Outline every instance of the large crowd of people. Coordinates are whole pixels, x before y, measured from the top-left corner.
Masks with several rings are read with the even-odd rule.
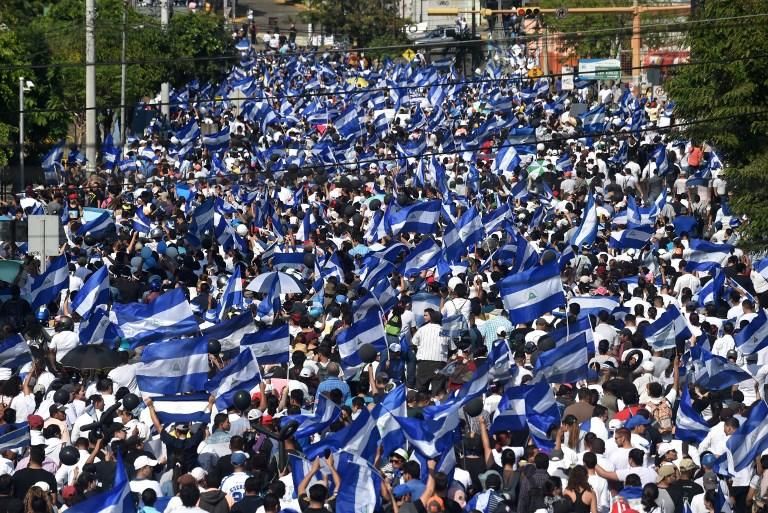
[[[738,248],[738,226],[749,221],[732,214],[724,161],[706,141],[679,140],[672,102],[659,90],[580,79],[568,91],[559,77],[526,78],[532,63],[525,47],[495,48],[487,65],[470,77],[458,76],[452,63],[399,63],[346,53],[247,51],[221,84],[190,84],[171,93],[171,114],[120,146],[107,139],[93,171],[75,149],[47,160],[46,183],[32,185],[0,211],[13,220],[46,213],[62,219],[62,254],[42,263],[23,241],[3,241],[0,257],[21,262],[17,277],[4,288],[0,312],[5,338],[0,347],[0,511],[34,513],[111,510],[176,513],[518,512],[762,512],[768,492],[768,435],[764,434],[765,295],[768,288],[761,263]]]

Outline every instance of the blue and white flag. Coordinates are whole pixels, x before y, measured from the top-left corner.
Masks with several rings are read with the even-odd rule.
[[[499,505],[503,502],[503,496],[492,489],[488,489],[472,496],[465,506],[466,511],[477,511],[481,513],[494,513]]]
[[[199,393],[193,394],[158,396],[152,398],[154,408],[160,422],[165,426],[175,423],[208,423],[211,419],[211,413],[209,410],[209,394]]]
[[[422,234],[435,233],[440,215],[441,207],[441,200],[430,200],[432,201],[421,202],[396,210],[390,207],[387,211],[384,220],[394,238],[402,232],[414,232]]]
[[[234,395],[240,390],[245,390],[249,392],[261,382],[261,375],[259,369],[259,363],[251,350],[245,347],[238,356],[231,360],[227,366],[217,372],[215,376],[209,380],[206,386],[206,390],[216,397],[216,407],[220,412],[233,405]]]
[[[753,378],[751,375],[736,364],[729,361],[725,358],[712,354],[708,351],[702,348],[698,348],[700,356],[699,359],[694,361],[694,382],[704,388],[712,390],[724,390],[742,382]]]
[[[175,136],[179,141],[179,146],[186,146],[187,144],[195,142],[201,135],[201,131],[198,125],[196,120],[191,120],[186,126],[176,131]]]
[[[542,375],[549,383],[568,383],[588,378],[588,373],[589,350],[585,334],[581,334],[577,337],[558,347],[541,353],[537,359],[535,366],[536,375]]]
[[[88,319],[92,312],[99,306],[109,304],[111,298],[109,284],[109,277],[107,265],[103,265],[90,275],[82,287],[77,293],[71,305],[73,311],[77,313],[84,319]]]
[[[117,464],[114,471],[115,475],[113,487],[111,489],[94,494],[68,508],[71,513],[135,513],[136,509],[121,453],[117,454]]]
[[[707,435],[711,429],[698,411],[694,410],[687,385],[683,389],[675,422],[675,438],[698,445]]]
[[[401,273],[407,277],[417,274],[422,271],[430,269],[436,266],[439,259],[442,253],[440,246],[430,237],[426,237],[417,245],[413,248],[401,265]],[[377,284],[373,282],[371,284],[375,286]]]
[[[367,460],[349,452],[345,450],[337,455],[336,465],[341,485],[336,494],[335,513],[366,513],[380,510],[381,502],[381,474],[373,469]]]
[[[133,229],[140,233],[144,234],[148,234],[151,229],[151,221],[143,211],[143,208],[137,208],[136,212],[132,220],[132,225]]]
[[[286,417],[286,421],[294,421],[298,423],[298,427],[296,431],[293,435],[295,439],[302,439],[322,432],[340,417],[341,410],[328,398],[321,394],[315,404],[315,411],[311,414],[290,415]]]
[[[714,268],[714,276],[698,291],[698,305],[702,307],[710,303],[716,303],[721,296],[723,288],[725,284],[726,275],[720,268]]]
[[[305,454],[310,460],[325,453],[326,450],[336,451],[343,450],[360,457],[370,462],[374,459],[380,439],[380,435],[376,422],[367,408],[363,408],[355,419],[350,424],[338,431],[330,434],[322,440],[310,446],[305,450]]]
[[[218,340],[225,351],[239,346],[242,339],[247,335],[256,332],[258,328],[254,321],[253,315],[249,309],[230,319],[207,328],[201,333],[211,340]]]
[[[595,347],[594,332],[590,323],[589,317],[582,314],[575,322],[571,321],[554,329],[550,334],[557,346],[565,345],[566,343],[571,342],[578,337],[583,335],[586,340],[589,356],[592,357],[595,353]]]
[[[544,265],[506,277],[499,283],[499,287],[505,308],[509,313],[510,320],[514,323],[521,323],[530,322],[566,303],[559,269],[556,263],[549,263]]]
[[[595,134],[603,131],[605,126],[606,112],[606,108],[604,104],[600,104],[580,116],[584,130],[588,134]]]
[[[102,167],[112,170],[115,167],[120,151],[114,144],[112,134],[108,134],[104,140],[101,149]]]
[[[95,237],[99,237],[108,232],[114,229],[114,220],[109,212],[110,211],[104,211],[94,219],[82,225],[76,234],[79,236],[84,236],[89,234]]]
[[[754,269],[766,280],[768,281],[768,258],[764,258],[757,261],[753,264]]]
[[[111,345],[120,339],[121,335],[116,325],[113,323],[106,306],[102,306],[96,308],[87,319],[80,322],[78,332],[78,336],[81,344],[85,345],[102,344]]]
[[[597,235],[598,227],[598,220],[597,211],[593,195],[590,191],[588,198],[582,217],[581,223],[572,236],[570,241],[570,245],[580,247],[594,243]]]
[[[656,165],[656,169],[659,176],[664,176],[669,170],[669,165],[666,146],[660,142],[652,153],[651,157]]]
[[[260,365],[289,363],[289,352],[290,338],[288,325],[285,324],[280,326],[268,328],[263,328],[253,333],[247,335],[242,339],[241,346],[249,346]]]
[[[560,416],[554,396],[548,384],[544,381],[539,381],[534,384],[529,384],[511,387],[507,387],[498,406],[498,412],[492,422],[490,429],[491,434],[502,431],[523,431],[527,429],[530,421],[535,419],[538,424],[542,425],[546,424],[551,425],[559,422]]]
[[[209,364],[208,353],[208,339],[204,337],[196,338],[167,340],[147,346],[141,354],[141,361],[136,370],[136,377],[139,388],[144,394],[167,395],[204,390],[208,377]]]
[[[768,318],[764,308],[759,308],[756,316],[749,322],[750,323],[734,335],[735,344],[744,355],[750,355],[755,353],[768,346]]]
[[[609,247],[622,250],[631,249],[642,249],[650,240],[655,230],[652,225],[630,225],[625,229],[611,232],[610,236]]]
[[[219,320],[223,319],[229,310],[233,308],[239,309],[243,303],[243,291],[241,275],[241,265],[236,265],[219,300],[219,308],[217,316]]]
[[[162,294],[149,304],[132,303],[126,304],[114,303],[112,312],[123,337],[131,342],[131,346],[135,347],[166,338],[178,337],[198,332],[198,323],[182,289],[176,288]]]
[[[5,339],[0,342],[0,366],[12,369],[18,369],[32,361],[29,347],[24,338],[21,334],[14,334]]]
[[[720,267],[727,259],[733,251],[734,247],[729,244],[718,244],[700,239],[691,239],[689,243],[689,249],[684,257],[687,263],[686,270],[691,271],[707,271],[715,267]]]
[[[580,315],[592,315],[597,316],[602,311],[606,311],[611,314],[619,305],[619,298],[614,296],[589,295],[591,296],[576,296],[570,299],[568,303],[574,303],[579,305],[580,309]]]
[[[407,415],[406,392],[405,385],[402,383],[385,395],[384,399],[372,409],[371,414],[376,421],[380,434],[382,450],[383,454],[388,455],[398,448],[405,446],[405,438],[397,418]]]
[[[52,147],[50,151],[46,154],[41,163],[41,167],[45,170],[48,170],[52,168],[57,164],[60,164],[62,159],[65,145],[65,142],[62,140]]]
[[[55,300],[59,293],[69,287],[69,273],[66,255],[60,255],[52,261],[44,273],[36,278],[33,282],[30,294],[26,297],[33,311],[40,307],[48,304]]]
[[[474,204],[456,221],[456,228],[460,238],[467,248],[469,248],[482,241],[484,236],[484,228],[482,220]]]
[[[768,423],[766,419],[768,415],[768,406],[764,400],[758,400],[752,408],[746,421],[731,435],[726,443],[729,455],[729,467],[738,472],[752,465],[759,456],[768,449]]]
[[[217,132],[204,136],[202,140],[203,144],[211,153],[215,153],[223,151],[229,147],[230,141],[230,128],[228,124],[218,132]]]
[[[689,339],[692,335],[685,318],[674,305],[669,305],[666,311],[657,319],[645,328],[644,335],[648,344],[655,351],[661,351],[665,349],[676,347],[676,340],[680,339],[682,340]]]
[[[30,445],[30,434],[28,422],[22,422],[20,423],[12,424],[10,430],[0,437],[0,452],[24,448]]]
[[[500,174],[506,171],[512,172],[517,169],[521,162],[521,160],[514,146],[506,142],[503,147],[498,150],[494,159],[493,167],[493,171]]]
[[[341,361],[341,365],[346,374],[352,372],[364,364],[358,353],[358,349],[365,344],[370,344],[379,352],[385,351],[387,347],[386,336],[382,322],[380,312],[374,309],[369,311],[364,317],[356,321],[350,326],[338,334],[337,339],[337,345]]]

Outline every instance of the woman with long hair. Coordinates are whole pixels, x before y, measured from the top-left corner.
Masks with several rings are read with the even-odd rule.
[[[50,495],[39,487],[37,486],[32,486],[24,497],[24,513],[53,513],[53,508],[51,502]]]
[[[573,505],[571,509],[572,513],[597,513],[597,500],[588,481],[588,476],[586,468],[582,465],[576,465],[569,471],[568,482],[566,488],[562,494],[569,499]]]
[[[657,504],[657,500],[659,496],[659,493],[657,485],[653,483],[648,483],[643,487],[641,501],[644,513],[660,513],[661,509]]]

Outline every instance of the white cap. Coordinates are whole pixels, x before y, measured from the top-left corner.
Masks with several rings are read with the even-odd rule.
[[[45,492],[50,492],[50,488],[49,484],[43,481],[37,481],[33,486],[39,488]]]
[[[461,279],[457,277],[452,277],[448,282],[448,287],[450,290],[454,290],[457,285],[463,283]]]
[[[147,466],[151,466],[153,467],[157,465],[158,461],[150,458],[144,455],[140,455],[134,462],[134,470],[138,470]]]
[[[623,427],[623,423],[621,420],[617,419],[612,419],[609,421],[608,428],[611,430],[615,430],[619,429]]]
[[[190,471],[190,473],[195,479],[198,482],[202,480],[206,477],[207,473],[205,470],[200,467],[196,467]]]

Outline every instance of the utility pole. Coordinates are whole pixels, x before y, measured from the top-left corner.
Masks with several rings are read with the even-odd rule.
[[[168,82],[164,81],[161,85],[161,111],[166,120],[166,122],[170,115],[170,95],[169,91],[170,87]],[[169,23],[169,0],[161,0],[161,27],[163,31],[166,31]]]
[[[95,40],[94,30],[95,20],[95,0],[86,0],[86,17],[85,21],[86,51],[85,57],[86,65],[86,71],[85,83],[86,89],[86,136],[85,140],[86,148],[86,170],[89,174],[95,170],[96,158],[97,133],[96,120],[96,105]]]
[[[639,82],[640,73],[642,65],[641,56],[642,40],[641,27],[641,14],[677,13],[690,13],[692,7],[688,4],[639,6],[638,0],[633,0],[633,5],[625,7],[576,7],[567,9],[569,14],[632,14],[632,33],[631,37],[632,57],[632,74],[634,82]],[[443,7],[426,9],[429,16],[455,16],[462,12],[472,12],[473,20],[475,11],[484,16],[500,14],[509,14],[516,13],[518,9],[502,9],[498,10],[484,9],[475,10],[473,0],[473,7],[471,11],[461,10],[457,8]],[[547,8],[540,8],[540,14],[555,14],[559,9]]]
[[[23,191],[25,187],[25,161],[24,148],[25,138],[24,115],[24,93],[25,79],[22,77],[19,78],[19,157],[20,179],[20,190]]]
[[[119,143],[120,151],[120,156],[122,159],[122,153],[126,137],[126,87],[127,75],[126,52],[126,32],[127,16],[128,0],[125,0],[123,4],[122,25],[121,67],[120,106],[120,139]]]

